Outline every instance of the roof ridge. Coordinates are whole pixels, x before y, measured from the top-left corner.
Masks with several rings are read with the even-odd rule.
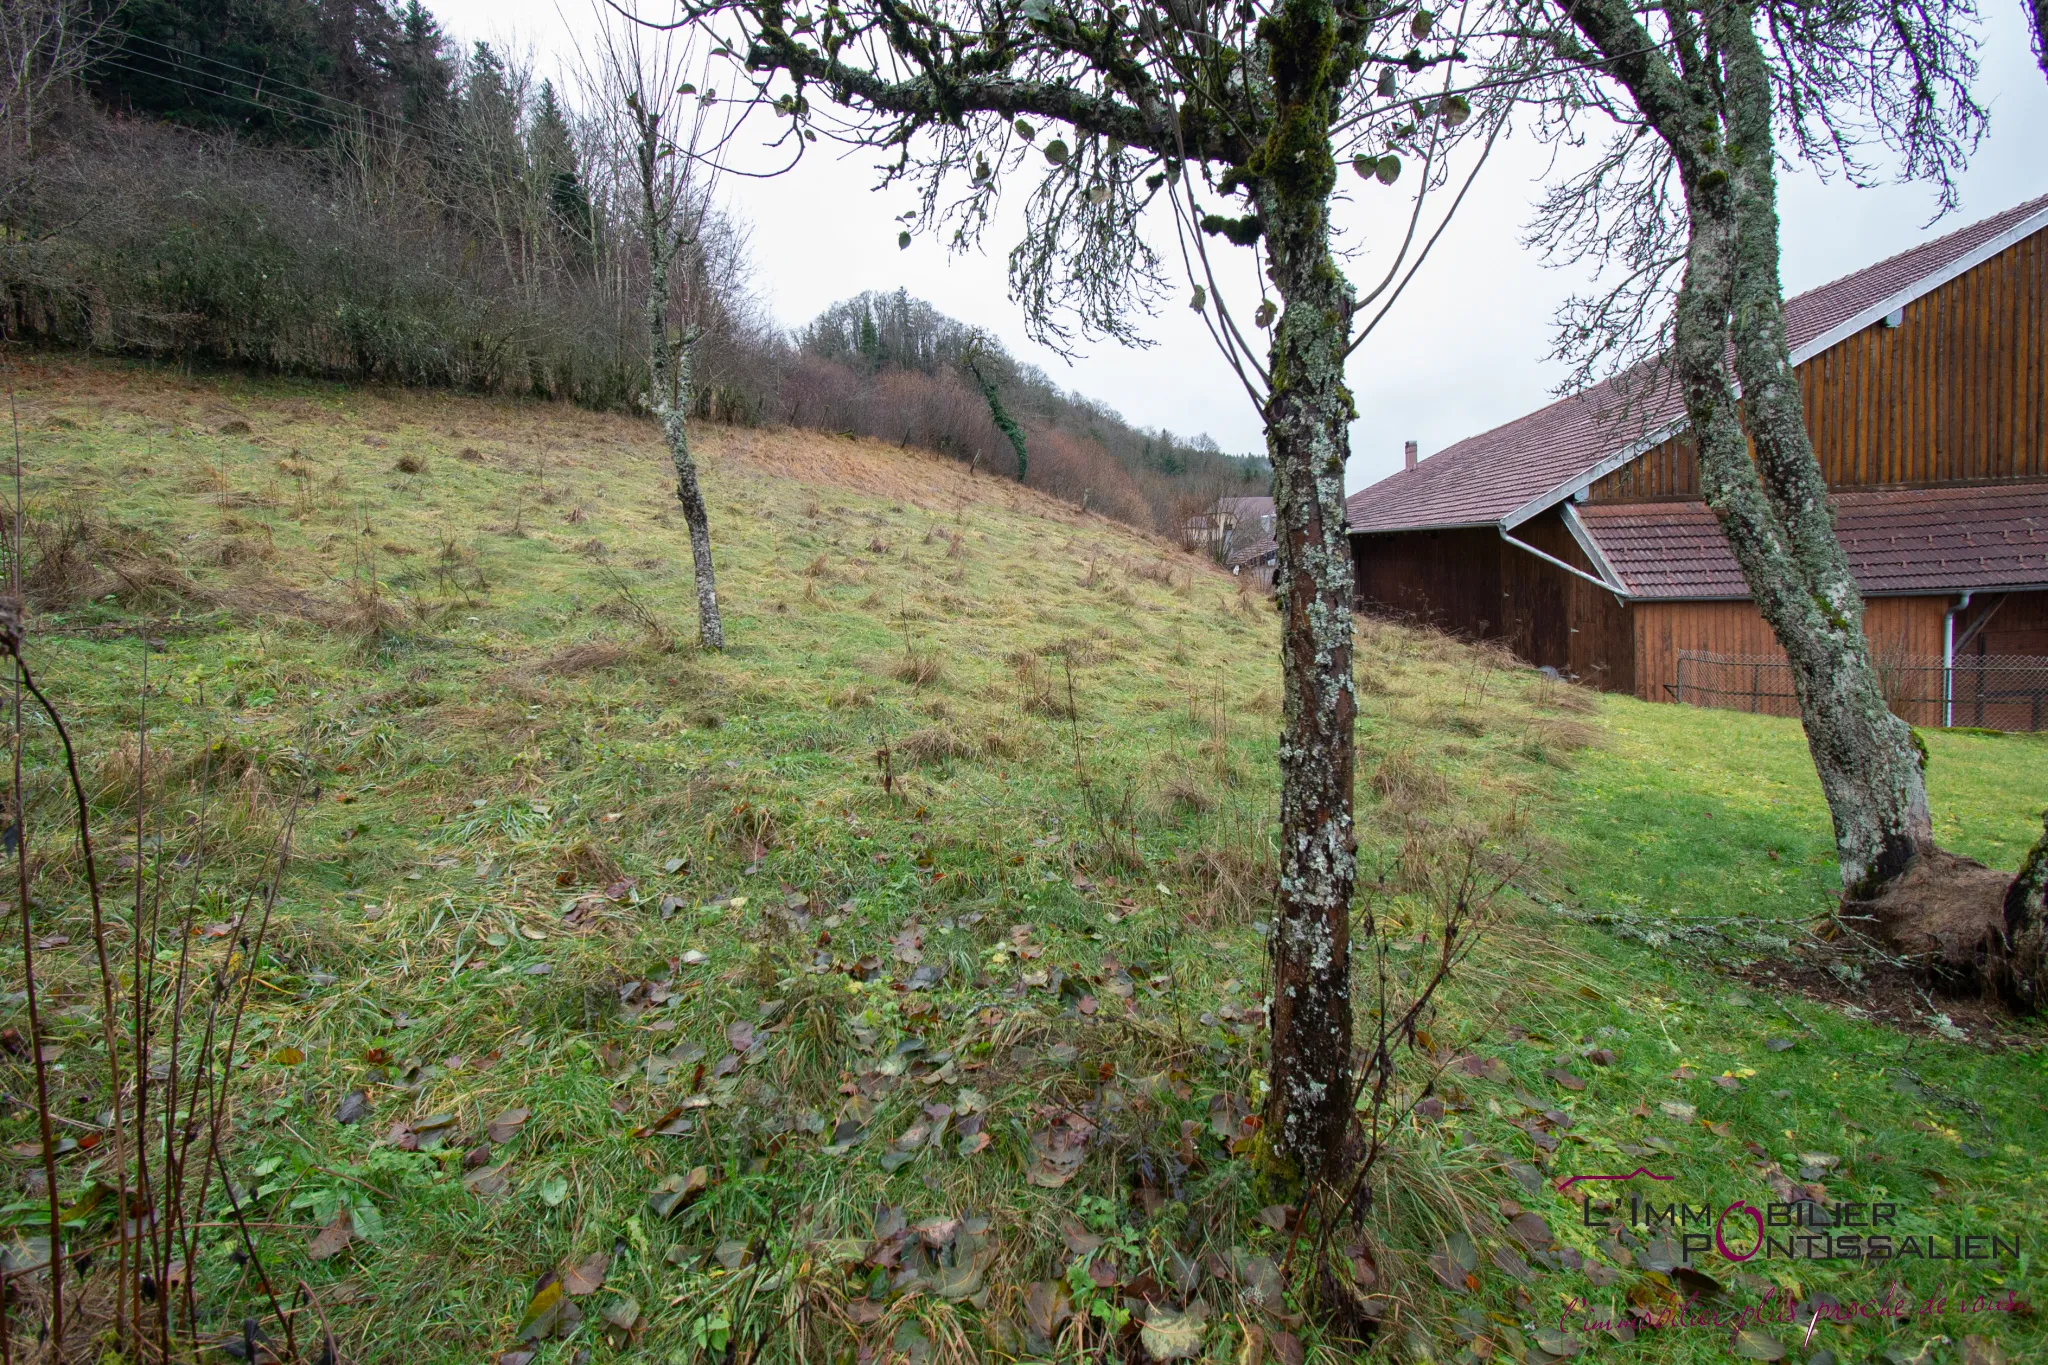
[[[1785,299],[1787,309],[1795,303],[1840,287],[1860,277],[1877,274],[1887,267],[1922,252],[1931,252],[1951,243],[1958,237],[1992,228],[1993,224],[2012,226],[2048,208],[2048,193],[1972,222],[1959,226],[1940,236],[1910,246]]]
[[[1354,533],[1512,524],[1549,506],[1633,454],[1645,443],[1684,421],[1683,403],[1671,387],[1662,352],[1576,392],[1562,395],[1520,416],[1453,443],[1413,467],[1396,471],[1347,497],[1347,518]],[[1785,300],[1787,329],[1796,359],[1804,359],[1842,340],[1843,334],[1874,320],[1874,311],[1905,296],[1910,298],[1979,263],[1974,258],[2036,216],[2048,227],[2048,195],[2041,195],[1915,245]],[[1605,401],[1632,378],[1649,380],[1618,407]],[[1624,431],[1632,412],[1641,417],[1640,430]]]

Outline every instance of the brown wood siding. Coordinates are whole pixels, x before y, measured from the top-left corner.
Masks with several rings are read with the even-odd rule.
[[[1352,536],[1359,605],[1365,611],[1431,626],[1471,639],[1492,638],[1503,633],[1497,533],[1491,527]]]
[[[1544,591],[1541,607],[1533,603],[1527,618],[1563,632],[1566,644],[1562,652],[1534,639],[1526,646],[1516,642],[1517,655],[1535,661],[1539,653],[1569,675],[1603,690],[1629,692],[1635,688],[1635,659],[1628,607],[1612,593],[1563,572],[1510,545],[1504,547],[1504,584],[1526,584],[1531,592]],[[1590,574],[1594,567],[1564,523],[1561,509],[1552,509],[1515,529],[1516,537]],[[1514,560],[1521,560],[1518,575],[1507,572]],[[1555,591],[1555,605],[1548,594]]]
[[[1905,306],[1900,327],[1871,326],[1803,363],[1798,370],[1807,422],[1817,457],[1831,487],[1898,487],[2048,477],[2048,232],[2039,232]],[[1681,435],[1666,441],[1592,485],[1590,498],[1610,502],[1699,496],[1696,463],[1690,438]]]
[[[1647,700],[1671,701],[1678,676],[1678,657],[1681,650],[1782,661],[1785,657],[1768,625],[1750,602],[1640,602],[1633,605],[1636,666],[1636,695]],[[1865,632],[1879,667],[1908,660],[1939,660],[1943,650],[1943,617],[1954,599],[1945,597],[1887,597],[1870,599],[1865,606]],[[1764,699],[1755,708],[1762,714],[1797,715],[1792,701]],[[1938,708],[1912,707],[1905,719],[1923,725],[1939,723]],[[1789,690],[1788,682],[1763,674],[1763,690]]]
[[[1965,652],[1995,656],[2031,656],[2048,658],[2048,592],[2002,594],[1988,593],[1977,595],[1971,606],[1958,616],[1956,630],[1959,637],[1969,634],[1970,628],[1989,614],[1989,618],[1965,646]]]
[[[1668,439],[1593,484],[1588,493],[1588,501],[1623,502],[1699,496],[1695,448],[1688,434],[1682,434]]]
[[[1501,640],[1529,664],[1553,667],[1608,690],[1633,690],[1635,676],[1628,608],[1607,593],[1510,544],[1491,527],[1352,537],[1360,608],[1368,612],[1437,628],[1464,638]],[[1592,569],[1554,508],[1518,529],[1518,538],[1587,571]]]

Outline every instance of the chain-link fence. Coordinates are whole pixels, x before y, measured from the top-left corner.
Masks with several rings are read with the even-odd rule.
[[[1965,655],[1946,668],[1938,658],[1877,659],[1880,681],[1891,709],[1911,724],[1930,727],[1964,726],[2013,731],[2040,731],[2048,719],[2048,657]],[[1796,716],[1799,712],[1789,664],[1782,656],[1722,655],[1696,651],[1679,651],[1675,683],[1666,684],[1666,691],[1678,702],[1771,715]]]

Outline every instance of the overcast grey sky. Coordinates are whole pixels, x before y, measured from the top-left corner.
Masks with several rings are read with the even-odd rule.
[[[1260,422],[1178,287],[1143,328],[1149,349],[1095,343],[1071,363],[1030,342],[1005,287],[1005,260],[1026,183],[1011,190],[1007,212],[979,252],[957,257],[932,239],[898,250],[896,215],[913,206],[907,188],[876,192],[875,162],[822,145],[794,173],[774,180],[726,180],[726,201],[750,223],[760,289],[779,322],[797,326],[836,300],[867,289],[907,288],[955,317],[990,328],[1016,355],[1041,365],[1057,382],[1112,405],[1135,422],[1188,435],[1207,431],[1228,451],[1263,450]],[[1553,310],[1586,278],[1583,271],[1550,268],[1518,244],[1549,159],[1533,138],[1521,135],[1499,149],[1433,256],[1384,324],[1354,355],[1349,372],[1362,416],[1354,426],[1350,487],[1361,488],[1399,467],[1403,439],[1417,439],[1426,454],[1545,404],[1562,371],[1547,360]],[[2048,88],[2029,48],[2020,0],[1988,0],[1980,97],[1991,112],[1992,130],[1963,179],[1960,210],[1929,228],[1934,199],[1926,187],[1886,185],[1869,190],[1798,174],[1782,190],[1785,288],[1796,293],[2048,190]],[[574,66],[566,51],[593,21],[580,0],[432,0],[432,8],[459,40],[492,39],[535,50],[542,70]],[[1338,221],[1365,250],[1350,273],[1365,280],[1395,199],[1362,189],[1338,211]],[[1225,247],[1233,273],[1252,281],[1251,251]],[[1171,250],[1170,226],[1161,216],[1158,246]]]

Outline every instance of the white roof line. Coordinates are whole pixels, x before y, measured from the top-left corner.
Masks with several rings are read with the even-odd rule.
[[[1500,520],[1503,529],[1512,529],[1592,484],[1684,429],[1686,420],[1682,416],[1666,423],[1602,459],[1586,470],[1524,504]]]
[[[1568,500],[1563,505],[1562,519],[1566,527],[1597,572],[1618,593],[1626,597],[1633,595],[1629,586],[1614,568],[1577,513],[1574,504]]]
[[[1792,351],[1791,363],[1796,367],[1981,264],[2048,226],[2048,208],[2044,208],[1932,273],[1865,308]],[[1573,495],[1685,428],[1686,420],[1681,417],[1654,433],[1597,462],[1591,469],[1530,500],[1501,520],[1503,529],[1511,529]]]
[[[1921,278],[1884,299],[1867,307],[1791,352],[1793,365],[1802,364],[1895,311],[1940,287],[2048,226],[2048,208],[2044,208],[1993,238],[1952,261],[1937,271]]]

